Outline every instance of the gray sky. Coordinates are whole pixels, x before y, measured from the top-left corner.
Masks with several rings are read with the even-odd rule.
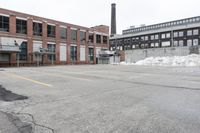
[[[118,34],[121,34],[122,30],[127,28],[132,25],[136,25],[145,24],[147,25],[157,23],[190,17],[196,16],[200,16],[200,0],[0,0],[0,7],[26,13],[57,20],[75,24],[84,26],[89,27],[102,24],[110,26],[111,7],[111,3],[115,2],[117,5],[117,30]]]

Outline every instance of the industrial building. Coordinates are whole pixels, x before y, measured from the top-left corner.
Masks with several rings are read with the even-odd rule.
[[[117,49],[122,51],[129,50],[156,48],[180,47],[185,47],[196,46],[200,45],[200,16],[196,17],[189,18],[173,21],[162,23],[151,25],[147,25],[149,26],[142,25],[139,27],[132,26],[128,29],[124,30],[123,31],[122,35],[117,35],[111,36],[110,41],[110,50],[115,50]]]
[[[98,54],[101,49],[105,50],[109,48],[109,26],[101,25],[89,28],[72,24],[49,19],[18,12],[0,8],[0,66],[15,66],[17,65],[22,66],[37,65],[60,64],[96,64],[98,61]]]

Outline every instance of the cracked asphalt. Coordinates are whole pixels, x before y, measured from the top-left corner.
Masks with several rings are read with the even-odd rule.
[[[0,84],[8,90],[20,95],[29,97],[29,99],[9,102],[10,101],[0,101],[0,133],[22,133],[23,131],[19,129],[16,122],[11,121],[7,114],[10,114],[18,120],[28,126],[32,133],[199,133],[200,129],[200,67],[157,67],[135,66],[101,65],[82,65],[80,66],[60,66],[38,67],[8,68],[0,68],[5,71],[0,71]]]

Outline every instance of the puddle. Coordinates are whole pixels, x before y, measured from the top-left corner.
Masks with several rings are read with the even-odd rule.
[[[19,100],[23,100],[28,99],[28,97],[16,94],[11,92],[12,91],[7,90],[3,87],[0,85],[0,100],[9,102]]]

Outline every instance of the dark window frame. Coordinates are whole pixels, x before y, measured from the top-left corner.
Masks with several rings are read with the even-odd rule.
[[[42,36],[42,31],[43,31],[42,27],[42,23],[33,22],[33,35],[36,36]]]
[[[7,32],[9,32],[9,17],[0,15],[0,31]]]
[[[55,38],[56,34],[56,26],[52,25],[47,25],[47,37],[50,37]]]
[[[17,19],[16,20],[16,33],[23,34],[27,34],[27,20]]]

